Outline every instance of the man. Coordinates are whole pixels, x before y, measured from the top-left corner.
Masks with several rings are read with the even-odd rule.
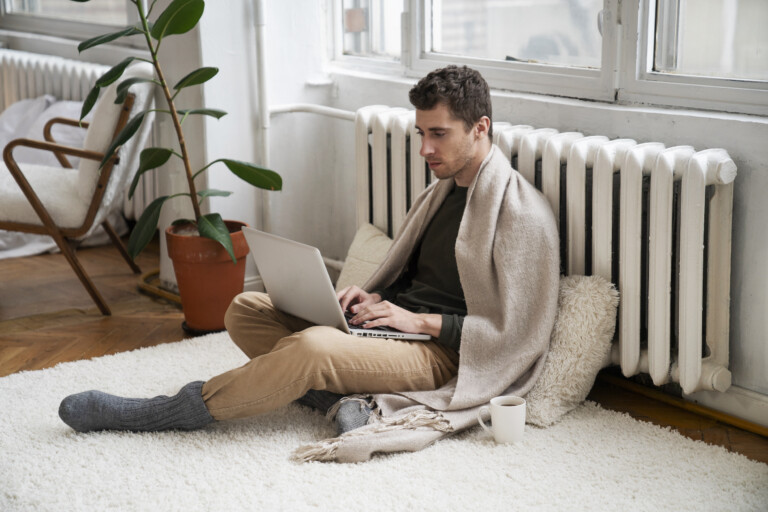
[[[454,426],[450,411],[466,411],[508,391],[524,394],[534,383],[544,362],[556,309],[559,262],[557,233],[552,214],[542,196],[516,173],[492,144],[491,103],[489,88],[479,73],[466,67],[449,66],[426,75],[409,93],[416,110],[416,127],[422,139],[421,154],[438,180],[417,198],[386,259],[363,289],[355,286],[339,291],[340,306],[354,315],[350,323],[371,327],[382,325],[433,336],[427,343],[355,337],[330,327],[318,326],[275,310],[266,294],[246,293],[235,298],[226,315],[226,326],[233,340],[251,360],[247,364],[204,382],[189,383],[175,396],[140,400],[119,398],[93,391],[67,397],[60,406],[61,419],[79,432],[101,429],[148,430],[200,428],[215,420],[238,418],[266,412],[296,400],[325,409],[341,395],[358,393],[375,396],[366,408],[344,402],[340,412],[340,433],[366,424],[374,407],[404,429],[430,425],[434,431],[468,427],[465,415]],[[448,426],[438,426],[448,417]]]

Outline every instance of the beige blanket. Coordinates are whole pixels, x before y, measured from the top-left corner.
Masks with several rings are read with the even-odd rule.
[[[444,436],[475,425],[477,409],[496,396],[508,394],[524,395],[531,389],[542,369],[556,315],[559,279],[559,246],[557,228],[551,209],[542,195],[512,168],[499,149],[493,146],[468,192],[467,204],[456,242],[456,258],[468,312],[463,325],[458,376],[437,390],[372,396],[382,416],[374,415],[371,424],[336,438],[299,448],[293,455],[298,460],[357,462],[367,460],[376,452],[417,451]],[[385,260],[363,288],[370,290],[390,285],[404,269],[425,228],[453,186],[453,180],[443,180],[432,184],[416,199]]]

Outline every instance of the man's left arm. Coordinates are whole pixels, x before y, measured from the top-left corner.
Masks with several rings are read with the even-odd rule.
[[[442,314],[442,325],[441,330],[437,339],[438,343],[455,351],[459,352],[461,340],[461,333],[465,316],[457,314]]]

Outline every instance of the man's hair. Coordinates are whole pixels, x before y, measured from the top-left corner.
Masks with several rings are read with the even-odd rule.
[[[474,124],[484,116],[492,120],[492,107],[489,86],[479,72],[466,66],[450,66],[432,71],[419,81],[409,92],[409,100],[417,110],[431,110],[439,104],[445,104],[454,117],[464,122],[466,131],[469,132]],[[492,124],[487,135],[492,138]]]

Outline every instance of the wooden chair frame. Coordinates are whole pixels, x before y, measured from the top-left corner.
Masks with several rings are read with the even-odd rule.
[[[116,153],[101,169],[94,193],[83,223],[77,228],[61,228],[57,226],[19,167],[12,154],[15,147],[28,147],[41,150],[52,151],[64,168],[73,168],[65,155],[99,161],[106,155],[98,152],[56,144],[51,134],[51,129],[54,124],[59,124],[87,128],[88,124],[71,119],[61,118],[54,118],[47,123],[44,129],[45,142],[28,139],[15,139],[8,143],[3,152],[3,158],[7,167],[42,222],[43,225],[0,220],[0,229],[51,236],[103,315],[111,315],[110,309],[79,261],[75,253],[77,238],[84,235],[91,229],[100,206],[114,167],[120,161]],[[106,219],[100,223],[113,243],[134,273],[138,274],[142,271],[129,256],[125,247],[111,224]],[[113,141],[127,123],[135,98],[133,94],[129,94],[124,102],[113,133]]]

